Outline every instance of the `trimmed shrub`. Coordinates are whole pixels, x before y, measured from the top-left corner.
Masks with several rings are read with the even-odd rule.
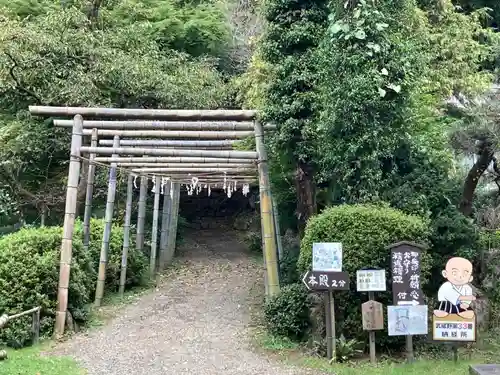
[[[14,314],[41,305],[41,334],[46,336],[52,333],[56,308],[59,273],[60,250],[62,235],[62,227],[45,227],[41,228],[26,228],[12,234],[0,238],[0,313]],[[91,241],[88,252],[83,251],[82,226],[80,221],[76,221],[73,243],[73,257],[71,267],[68,308],[74,320],[81,324],[88,320],[89,307],[94,297],[100,253],[102,235],[104,224],[103,220],[93,219],[91,223]],[[114,224],[110,241],[106,286],[114,291],[119,284],[123,231],[120,226]],[[0,333],[0,342],[13,347],[21,347],[30,344],[32,339],[31,326],[31,316],[11,321]],[[126,284],[130,287],[142,284],[146,279],[147,261],[144,255],[136,249],[132,241],[129,252]]]
[[[113,224],[112,227],[109,246],[108,261],[106,276],[106,288],[110,291],[116,291],[119,285],[123,242],[123,227],[117,224]],[[126,286],[130,287],[142,285],[146,282],[146,274],[148,263],[146,256],[135,248],[135,236],[131,234],[128,254],[127,271]],[[90,236],[89,250],[93,265],[93,269],[97,271],[99,266],[102,239],[104,228],[104,220],[92,218],[90,224],[91,231]],[[80,220],[75,226],[75,237],[82,238],[83,226]]]
[[[37,228],[23,229],[0,239],[0,313],[14,314],[38,306],[42,306],[41,321],[41,334],[48,334],[52,332],[56,307],[59,272],[60,251],[62,232],[60,227]],[[95,282],[96,274],[93,270],[90,254],[85,254],[82,250],[82,241],[76,238],[73,244],[73,257],[70,283],[68,308],[76,320],[83,320],[87,318],[89,299]],[[31,316],[10,322],[4,329],[0,330],[0,341],[12,347],[20,347],[30,343],[32,338],[31,327]]]
[[[341,242],[343,249],[343,270],[349,273],[351,277],[351,290],[347,292],[341,292],[335,293],[337,304],[336,318],[338,333],[343,333],[346,337],[365,340],[366,336],[362,329],[361,320],[361,304],[366,301],[366,295],[356,292],[356,271],[368,267],[387,269],[387,279],[390,280],[390,251],[386,250],[386,245],[405,240],[421,243],[428,243],[429,230],[427,221],[417,216],[408,215],[384,205],[358,205],[342,205],[326,209],[320,214],[310,219],[307,225],[304,237],[301,243],[301,251],[298,263],[299,272],[304,273],[312,268],[312,246],[314,242]],[[422,283],[426,284],[430,266],[430,256],[424,252],[422,259]],[[377,293],[377,300],[385,304],[391,304],[391,292]],[[386,345],[393,339],[384,335],[379,342]],[[389,284],[387,290],[391,290]]]
[[[270,333],[276,336],[287,337],[293,340],[299,340],[303,338],[310,326],[309,315],[308,293],[306,288],[301,284],[294,284],[284,286],[279,294],[268,300],[265,305],[264,310],[265,319],[267,328]]]

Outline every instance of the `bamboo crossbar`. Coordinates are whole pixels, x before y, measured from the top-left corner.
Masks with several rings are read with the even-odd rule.
[[[135,109],[111,108],[64,107],[40,106],[29,106],[29,110],[32,115],[51,117],[72,117],[76,115],[80,115],[86,118],[109,118],[132,119],[149,119],[169,121],[181,120],[190,121],[251,121],[256,118],[257,112],[252,110],[177,110],[155,109]]]
[[[193,121],[189,122],[183,121],[85,121],[85,119],[83,124],[84,128],[110,129],[125,130],[249,130],[254,131],[254,126],[253,122],[213,122]],[[67,120],[55,119],[53,122],[54,126],[72,128],[72,120]],[[276,125],[266,125],[263,130],[271,130],[276,129]]]
[[[131,137],[135,138],[148,137],[153,138],[157,137],[164,138],[184,138],[207,139],[219,139],[223,140],[230,139],[243,139],[254,135],[254,131],[177,131],[155,130],[124,130],[102,129],[98,129],[98,136],[110,136]],[[92,129],[83,129],[83,135],[92,135]]]
[[[214,168],[230,169],[239,168],[247,169],[251,167],[251,164],[246,164],[234,163],[232,164],[226,163],[227,164],[221,163],[164,163],[160,164],[156,163],[140,163],[142,164],[134,163],[117,163],[117,166],[131,168],[129,167],[142,168],[147,168],[151,167],[155,168],[159,167],[164,168]]]
[[[139,148],[133,148],[121,147],[117,148],[101,147],[92,147],[83,146],[79,149],[83,153],[93,153],[103,155],[140,155],[163,156],[173,156],[206,157],[232,158],[249,159],[257,160],[257,152],[249,151],[238,151],[230,150],[232,151],[220,150],[201,150],[179,149],[161,149]]]
[[[139,173],[164,173],[168,174],[170,172],[177,172],[200,173],[211,173],[220,172],[233,173],[235,174],[243,172],[251,172],[256,171],[256,168],[205,168],[201,167],[193,168],[186,167],[172,168],[164,168],[161,167],[157,168],[141,168],[131,169],[132,172]]]
[[[101,163],[114,163],[121,164],[126,163],[135,164],[139,166],[146,164],[173,163],[219,163],[217,164],[226,163],[255,164],[257,160],[247,159],[230,158],[192,157],[120,157],[116,158],[112,157],[96,157],[94,160]]]
[[[13,315],[8,316],[9,321],[12,320],[28,315],[32,314],[40,310],[42,308],[38,307],[36,307],[29,310]]]
[[[239,141],[232,140],[198,141],[174,140],[132,140],[126,139],[120,141],[120,146],[144,146],[167,147],[178,147],[182,148],[187,147],[196,147],[194,148],[203,147],[226,147],[230,148]],[[108,139],[100,139],[99,144],[103,146],[111,146],[113,143],[113,141]]]

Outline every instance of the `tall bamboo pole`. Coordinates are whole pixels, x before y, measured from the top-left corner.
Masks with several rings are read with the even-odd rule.
[[[176,240],[178,219],[180,198],[180,184],[177,182],[173,182],[171,188],[172,203],[170,223],[168,234],[167,257],[166,262],[170,263],[174,256],[175,252]]]
[[[159,212],[159,207],[161,184],[161,177],[157,176],[155,178],[155,189],[153,209],[153,214],[152,235],[151,242],[150,265],[150,276],[152,280],[155,275],[156,269],[157,247],[158,224]]]
[[[171,189],[171,182],[169,179],[164,186],[163,198],[162,219],[161,226],[160,247],[159,266],[160,270],[164,270],[166,265],[167,256],[168,256],[167,252],[168,236],[169,235],[168,230],[170,224],[171,204],[171,197],[170,193]]]
[[[152,140],[148,139],[146,140],[124,140],[120,145],[127,146],[145,146],[168,147],[208,147],[206,148],[215,147],[226,147],[230,148],[239,141],[233,140],[197,140],[193,141],[183,140]],[[99,141],[99,145],[106,146],[112,146],[112,140],[103,139]]]
[[[258,112],[250,110],[176,110],[154,109],[136,109],[114,108],[71,107],[39,106],[29,106],[29,110],[31,114],[35,115],[52,117],[59,116],[73,116],[79,114],[88,118],[94,117],[107,118],[138,119],[146,119],[170,121],[179,121],[183,120],[190,121],[252,121]]]
[[[226,164],[224,163],[256,164],[256,160],[248,159],[227,158],[223,158],[189,157],[150,157],[144,156],[142,157],[119,157],[115,158],[111,157],[96,157],[95,160],[96,162],[107,163],[135,163],[139,164],[146,163],[212,163]]]
[[[269,286],[268,281],[267,268],[265,252],[264,234],[264,230],[263,221],[261,218],[261,245],[263,258],[264,276],[265,296],[268,297],[269,295]]]
[[[83,124],[84,128],[114,129],[123,130],[216,130],[253,130],[253,123],[250,121],[236,122],[238,121],[208,121],[137,121],[105,121],[101,120],[95,121],[90,121],[86,120]],[[71,124],[71,120],[65,120],[55,119],[53,122],[54,126],[61,127],[70,127]],[[264,126],[265,130],[270,129],[274,129],[277,127],[273,125]]]
[[[87,180],[86,196],[83,226],[83,247],[85,251],[88,251],[90,239],[90,224],[92,209],[93,194],[95,177],[95,171],[96,167],[94,163],[92,163],[96,157],[96,153],[91,153],[89,157],[88,173]],[[98,139],[97,134],[97,129],[93,129],[91,140],[91,147],[96,147]]]
[[[138,207],[137,230],[136,235],[136,249],[142,251],[144,247],[144,229],[145,225],[146,203],[147,193],[148,181],[147,177],[141,175],[139,196]]]
[[[108,259],[109,245],[111,233],[116,191],[116,178],[117,168],[116,164],[111,164],[109,172],[109,177],[107,199],[105,215],[104,231],[103,233],[97,283],[95,301],[95,306],[101,306],[104,291]],[[114,145],[119,148],[120,139],[117,135],[114,138]]]
[[[77,199],[78,187],[81,163],[80,161],[83,132],[83,117],[75,114],[72,132],[71,145],[71,153],[68,176],[64,222],[61,246],[59,283],[58,288],[57,307],[55,321],[54,333],[56,337],[61,337],[64,333],[68,300],[68,293],[72,255],[73,236]]]
[[[248,173],[250,174],[256,170],[250,167],[244,168],[205,168],[201,167],[193,168],[186,167],[174,168],[168,168],[154,167],[152,168],[133,168],[132,171],[136,173],[170,173],[183,172],[196,173],[200,172],[207,173],[216,173],[220,172],[229,174]]]
[[[111,155],[115,154],[119,155],[160,156],[189,157],[202,157],[229,158],[250,159],[257,160],[257,152],[247,151],[223,150],[207,150],[185,149],[162,149],[131,147],[109,148],[111,147],[81,147],[81,152],[94,153],[101,155]]]
[[[117,135],[121,137],[129,137],[140,138],[144,137],[173,138],[182,138],[205,139],[216,139],[220,140],[233,139],[243,139],[253,135],[253,131],[178,131],[156,130],[132,130],[98,129],[98,136],[113,136]],[[86,135],[90,135],[92,131],[89,129],[84,129],[83,134]]]
[[[277,206],[276,201],[273,195],[271,195],[272,204],[273,210],[273,214],[275,230],[276,240],[278,255],[278,261],[282,260],[283,255],[283,251],[281,233],[279,221],[279,214]],[[279,266],[278,268],[278,273],[279,271]]]
[[[271,297],[279,293],[280,289],[279,280],[276,243],[271,199],[270,194],[270,185],[267,161],[267,154],[264,143],[262,126],[258,121],[254,121],[256,146],[259,157],[259,175],[261,219],[263,222],[263,231],[262,235],[264,239],[264,249],[268,280],[269,294]]]
[[[120,277],[119,294],[121,296],[123,296],[125,288],[126,280],[127,267],[128,257],[128,252],[130,244],[130,227],[132,210],[133,188],[133,184],[134,176],[130,174],[128,176],[127,187],[126,210],[125,214],[124,229],[122,256]]]
[[[163,163],[160,165],[157,163],[145,163],[147,162],[139,164],[137,163],[118,163],[118,166],[130,168],[132,167],[136,169],[147,168],[151,168],[155,169],[158,168],[161,170],[167,168],[214,168],[227,169],[231,170],[238,169],[256,170],[256,166],[253,166],[253,164],[243,163],[178,163]]]

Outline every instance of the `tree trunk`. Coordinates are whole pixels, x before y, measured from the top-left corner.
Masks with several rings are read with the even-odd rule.
[[[494,154],[491,143],[485,142],[480,146],[479,157],[467,175],[464,185],[461,201],[459,205],[459,210],[466,216],[470,216],[472,213],[472,209],[474,194],[479,180],[486,170],[494,158]]]
[[[313,169],[308,163],[298,163],[295,178],[296,183],[297,205],[298,229],[300,237],[302,239],[308,219],[316,213],[316,189],[313,178],[314,176]]]

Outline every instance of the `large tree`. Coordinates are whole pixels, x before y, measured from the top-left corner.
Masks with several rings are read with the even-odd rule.
[[[315,91],[320,79],[316,56],[317,49],[324,35],[328,14],[328,1],[266,0],[263,5],[263,12],[266,23],[263,35],[260,41],[259,53],[270,72],[264,94],[262,113],[263,120],[278,125],[278,134],[271,144],[275,152],[285,164],[293,165],[295,170],[295,185],[297,200],[297,214],[299,221],[299,232],[302,232],[309,217],[316,213],[316,192],[314,179],[316,156],[318,108],[318,98]]]

